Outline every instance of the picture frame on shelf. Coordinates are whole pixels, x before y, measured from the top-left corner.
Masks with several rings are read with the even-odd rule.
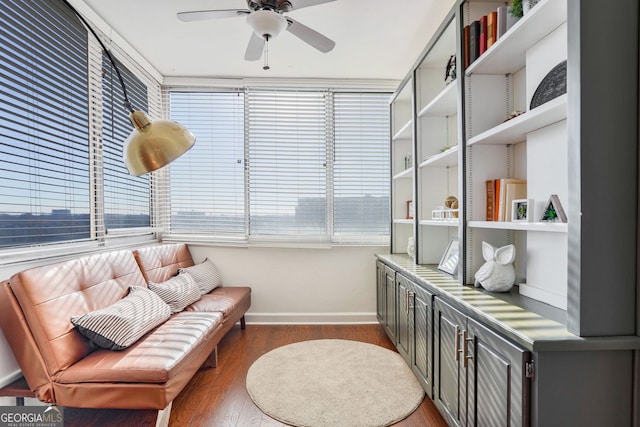
[[[444,80],[446,85],[455,81],[457,73],[456,62],[456,55],[454,54],[449,57],[449,58],[446,65],[445,72],[445,76]]]
[[[455,275],[458,267],[459,257],[459,244],[457,239],[452,239],[449,243],[438,266],[438,270],[442,271],[451,275]]]
[[[549,199],[546,203],[544,207],[542,215],[540,221],[545,222],[556,222],[567,223],[567,217],[559,198],[557,194],[552,194]]]
[[[414,206],[414,204],[412,200],[408,200],[406,203],[406,219],[409,220],[413,220],[414,218],[415,211]]]
[[[512,201],[512,209],[511,220],[514,222],[533,222],[533,205],[534,207],[533,199],[516,199]]]

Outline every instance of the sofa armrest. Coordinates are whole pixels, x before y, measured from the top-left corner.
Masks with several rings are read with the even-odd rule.
[[[37,398],[47,403],[55,402],[53,391],[50,385],[51,381],[48,375],[43,358],[32,335],[31,331],[18,302],[8,282],[3,282],[0,293],[0,326],[22,371],[30,390],[34,391]]]

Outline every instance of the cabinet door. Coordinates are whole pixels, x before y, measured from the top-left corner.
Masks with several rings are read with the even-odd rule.
[[[385,266],[381,261],[376,261],[376,303],[377,317],[380,324],[385,325],[384,317],[385,315],[386,298],[385,271]]]
[[[433,299],[433,295],[414,283],[413,291],[409,301],[410,305],[413,305],[410,330],[412,331],[411,366],[413,373],[422,385],[429,397],[433,397]]]
[[[518,347],[473,320],[468,319],[468,346],[467,353],[470,358],[468,365],[469,384],[468,397],[468,426],[507,426],[516,427],[529,425],[529,381],[525,376],[525,363],[530,360],[530,353]]]
[[[396,278],[396,287],[397,293],[396,297],[397,305],[397,326],[396,347],[398,351],[404,358],[407,363],[411,363],[411,349],[412,345],[411,341],[410,320],[412,316],[409,300],[412,292],[412,281],[397,273]]]
[[[385,292],[386,298],[384,322],[386,333],[394,344],[396,343],[396,305],[395,274],[395,270],[385,265]]]
[[[466,327],[467,317],[460,312],[436,297],[434,304],[435,340],[434,401],[441,413],[446,419],[449,425],[462,426],[466,424],[466,390],[467,376],[462,361],[462,344],[461,336]]]

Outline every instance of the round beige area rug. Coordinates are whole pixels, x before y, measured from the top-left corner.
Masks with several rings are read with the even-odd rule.
[[[277,348],[260,357],[249,369],[246,380],[247,391],[254,402],[265,414],[285,423],[301,427],[382,427],[398,422],[413,412],[424,399],[424,391],[401,356],[397,353],[376,345],[349,340],[327,339],[300,342]]]

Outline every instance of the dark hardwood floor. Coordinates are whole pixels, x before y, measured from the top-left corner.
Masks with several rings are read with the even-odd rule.
[[[311,325],[277,326],[248,325],[244,331],[238,325],[231,330],[218,346],[219,362],[217,368],[202,370],[196,374],[174,401],[171,412],[170,426],[237,427],[281,427],[285,425],[263,414],[253,403],[245,389],[245,381],[247,370],[256,359],[270,350],[287,344],[305,340],[335,338],[361,341],[379,345],[391,349],[395,349],[380,325]],[[97,410],[65,408],[65,427],[114,426],[154,426],[156,411],[109,410]],[[393,426],[400,427],[446,427],[447,425],[429,398],[425,398],[419,408],[408,417]]]

